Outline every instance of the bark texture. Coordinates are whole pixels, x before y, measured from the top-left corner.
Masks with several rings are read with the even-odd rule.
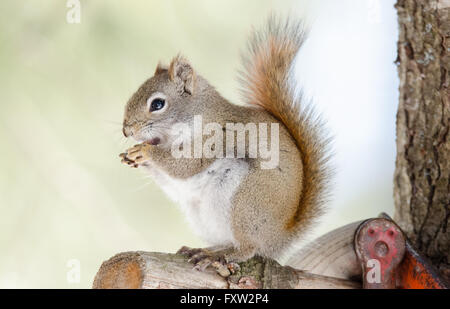
[[[394,195],[395,203],[395,219],[406,233],[417,249],[430,258],[433,263],[437,266],[445,277],[450,278],[450,228],[449,224],[450,212],[450,153],[449,132],[450,120],[449,85],[450,81],[449,74],[450,24],[449,20],[450,8],[450,0],[398,0],[396,6],[398,13],[399,31],[397,64],[400,81],[400,94],[397,118],[397,152]]]
[[[116,255],[102,264],[94,280],[93,288],[107,289],[116,288],[127,289],[125,288],[157,289],[204,288],[227,289],[254,289],[258,288],[273,289],[285,289],[289,288],[300,289],[352,289],[361,288],[361,283],[349,280],[318,275],[309,273],[286,266],[282,266],[273,260],[256,257],[239,264],[240,269],[227,278],[221,277],[211,266],[204,271],[194,270],[192,265],[185,256],[172,254],[145,252],[125,252]]]

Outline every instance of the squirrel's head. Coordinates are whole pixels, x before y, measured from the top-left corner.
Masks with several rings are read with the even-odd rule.
[[[126,106],[123,127],[123,134],[127,137],[132,137],[139,142],[147,142],[154,145],[167,145],[171,143],[172,137],[172,128],[176,123],[189,121],[195,113],[196,105],[197,76],[189,63],[182,56],[177,56],[172,61],[169,67],[165,67],[158,64],[154,75],[146,81],[140,87],[129,100]]]

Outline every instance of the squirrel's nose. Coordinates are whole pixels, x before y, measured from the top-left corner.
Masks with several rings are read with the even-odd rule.
[[[123,126],[123,127],[122,131],[125,137],[128,137],[133,135],[133,134],[129,127]]]

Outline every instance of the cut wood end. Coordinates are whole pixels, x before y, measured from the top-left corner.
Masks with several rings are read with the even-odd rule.
[[[143,277],[143,271],[145,263],[139,253],[134,253],[127,252],[123,253],[119,253],[103,263],[100,268],[95,277],[93,285],[93,289],[136,289],[142,287]]]

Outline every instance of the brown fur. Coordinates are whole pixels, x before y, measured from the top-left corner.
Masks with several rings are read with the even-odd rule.
[[[259,32],[254,32],[249,45],[249,53],[244,60],[245,66],[245,71],[242,76],[242,81],[246,87],[243,91],[248,103],[260,106],[267,110],[284,124],[296,142],[302,156],[303,170],[303,183],[300,202],[294,215],[285,227],[289,230],[299,226],[306,229],[322,212],[322,205],[326,196],[327,184],[331,173],[327,163],[329,159],[326,155],[328,140],[323,137],[322,123],[314,114],[310,107],[303,107],[298,99],[294,100],[293,91],[289,86],[289,70],[296,54],[304,40],[305,35],[304,28],[301,23],[289,20],[284,24],[271,17],[265,29]]]
[[[230,223],[235,243],[232,247],[226,249],[226,258],[230,260],[244,260],[256,254],[277,258],[289,244],[308,228],[322,211],[328,174],[325,152],[326,141],[321,135],[320,122],[311,111],[294,98],[292,90],[289,86],[288,71],[304,37],[301,24],[288,21],[284,25],[271,18],[263,31],[254,33],[250,41],[248,57],[244,59],[245,71],[242,76],[243,90],[248,106],[238,106],[227,101],[203,78],[195,72],[187,61],[180,56],[175,57],[168,68],[158,65],[154,76],[145,82],[130,99],[126,107],[124,123],[124,133],[140,141],[145,140],[144,131],[151,122],[156,133],[161,134],[162,143],[156,147],[141,146],[122,156],[125,163],[158,168],[172,177],[182,179],[189,178],[203,171],[218,159],[194,158],[175,159],[171,155],[164,132],[177,121],[184,122],[190,121],[194,115],[201,114],[204,123],[217,122],[223,126],[227,123],[279,123],[279,166],[273,169],[260,169],[261,158],[244,158],[249,167],[248,173],[242,181],[233,196]],[[146,101],[151,95],[158,92],[163,93],[169,105],[164,113],[149,113]]]

